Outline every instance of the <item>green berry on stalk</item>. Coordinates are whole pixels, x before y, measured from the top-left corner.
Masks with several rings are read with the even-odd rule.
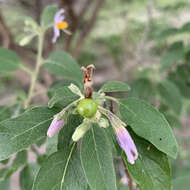
[[[89,98],[84,98],[86,99],[82,99],[81,102],[80,100],[77,106],[77,109],[78,113],[84,117],[89,118],[93,117],[96,113],[98,105],[97,104],[95,101]]]

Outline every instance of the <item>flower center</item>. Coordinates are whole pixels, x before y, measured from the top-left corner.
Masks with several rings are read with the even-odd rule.
[[[56,25],[58,29],[63,30],[67,28],[68,28],[68,23],[64,21],[60,22],[57,22]]]

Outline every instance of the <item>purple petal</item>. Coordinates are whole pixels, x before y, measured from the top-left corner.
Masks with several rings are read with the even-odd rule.
[[[59,116],[55,115],[54,118],[51,123],[49,129],[48,127],[47,136],[50,137],[51,137],[55,135],[64,125],[64,121],[62,120],[57,121],[58,117]]]
[[[54,22],[57,23],[55,22],[60,22],[64,20],[64,16],[62,14],[64,13],[64,9],[60,9],[56,14],[54,18]]]
[[[64,19],[63,12],[64,14],[64,9],[60,9],[56,14],[54,18],[54,33],[52,41],[52,43],[54,43],[58,40],[57,39],[60,35],[60,30],[58,29],[56,24],[65,20]]]
[[[117,139],[118,143],[120,146],[125,152],[128,159],[128,162],[132,164],[134,164],[136,159],[138,158],[138,153],[135,145],[134,142],[131,137],[127,130],[123,127],[115,129],[116,135],[117,135]]]
[[[52,43],[55,43],[56,42],[58,37],[60,36],[60,32],[56,25],[54,25],[54,34],[52,39]]]

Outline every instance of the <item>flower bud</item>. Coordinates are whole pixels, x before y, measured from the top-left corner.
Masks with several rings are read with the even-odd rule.
[[[58,120],[58,115],[55,115],[54,118],[51,123],[49,129],[48,127],[47,136],[50,137],[54,136],[57,132],[61,130],[61,129],[64,125],[64,121],[62,120]]]
[[[84,136],[84,135],[88,130],[90,128],[89,124],[85,123],[82,123],[82,124],[78,126],[72,136],[73,141],[77,142],[75,141],[77,141]]]

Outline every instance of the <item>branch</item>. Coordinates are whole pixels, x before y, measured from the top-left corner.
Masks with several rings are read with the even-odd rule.
[[[85,39],[93,27],[95,23],[97,15],[104,1],[105,0],[98,0],[98,1],[95,7],[91,17],[86,25],[84,29],[81,33],[76,43],[75,49],[74,49],[73,53],[72,53],[75,58],[77,58],[81,48],[83,45]]]
[[[66,7],[69,19],[69,30],[71,31],[72,35],[67,35],[65,38],[64,47],[65,51],[69,51],[70,49],[71,42],[73,38],[73,36],[76,31],[78,26],[79,18],[75,13],[73,7],[73,5],[74,1],[72,0],[65,0],[64,3],[65,7]]]
[[[130,190],[134,190],[134,186],[133,181],[128,171],[127,170],[126,164],[125,163],[123,159],[122,160],[123,164],[125,167],[126,177],[127,175],[129,187]]]
[[[0,33],[2,41],[2,45],[4,48],[8,48],[10,45],[12,39],[11,34],[9,30],[5,24],[4,21],[3,17],[0,12]]]
[[[42,0],[35,0],[34,4],[35,2],[35,8],[34,6],[35,12],[35,14],[37,23],[40,23],[40,17],[42,10]]]

